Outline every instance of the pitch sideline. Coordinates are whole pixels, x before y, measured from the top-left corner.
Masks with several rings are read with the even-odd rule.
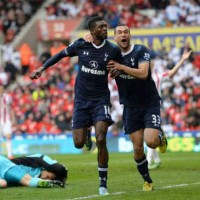
[[[193,185],[200,185],[200,182],[196,182],[196,183],[187,184],[187,183],[175,185],[164,186],[160,187],[156,187],[155,190],[169,189],[172,188],[181,187],[185,187]],[[91,199],[97,197],[101,197],[101,195],[88,195],[90,196],[80,197],[69,199],[65,199],[68,200],[78,200],[87,199]],[[119,192],[109,193],[109,195],[107,196],[114,195],[112,196],[118,195],[125,194],[129,192],[121,191]],[[136,192],[144,192],[141,190],[136,190]]]

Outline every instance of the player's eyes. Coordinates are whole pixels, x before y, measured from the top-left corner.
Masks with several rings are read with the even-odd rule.
[[[102,29],[103,28],[107,28],[107,25],[102,25],[98,27]]]

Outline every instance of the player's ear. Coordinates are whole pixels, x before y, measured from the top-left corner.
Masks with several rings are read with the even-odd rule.
[[[90,29],[89,30],[91,34],[91,35],[95,34],[95,28],[93,27]]]

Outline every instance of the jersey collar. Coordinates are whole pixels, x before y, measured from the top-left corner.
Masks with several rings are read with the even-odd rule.
[[[126,52],[122,52],[122,54],[123,56],[128,55],[131,51],[132,53],[132,51],[134,48],[134,44],[131,44],[131,45],[130,49]]]
[[[104,40],[101,45],[98,46],[93,43],[92,44],[94,47],[98,49],[104,46],[106,42],[106,40]]]

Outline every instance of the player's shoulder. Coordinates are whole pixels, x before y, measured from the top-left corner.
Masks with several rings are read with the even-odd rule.
[[[117,48],[118,49],[119,48],[118,45],[108,40],[106,40],[106,45],[107,45],[113,48]]]
[[[145,45],[141,44],[136,44],[134,45],[136,50],[140,51],[144,50],[148,50],[148,49]]]
[[[80,38],[76,40],[69,45],[69,47],[73,45],[75,45],[79,47],[86,45],[88,43],[82,38]]]
[[[86,44],[87,42],[82,38],[80,38],[76,40],[79,44]]]

